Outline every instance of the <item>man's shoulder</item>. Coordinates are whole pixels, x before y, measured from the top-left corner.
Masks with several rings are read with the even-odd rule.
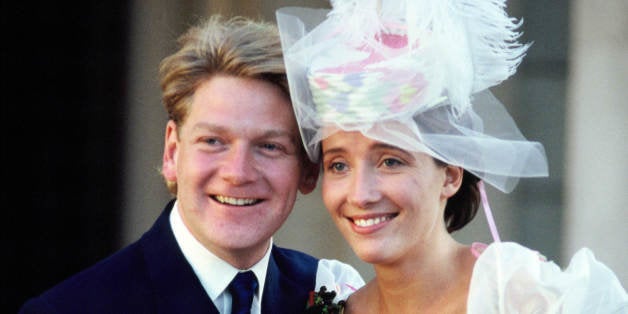
[[[148,254],[161,248],[161,254],[171,254],[163,251],[163,244],[167,229],[167,214],[170,208],[169,204],[150,230],[145,233],[141,238],[58,283],[38,296],[32,298],[25,303],[20,313],[47,313],[114,312],[118,309],[125,309],[125,311],[133,311],[137,309],[140,313],[151,311],[147,307],[148,302],[154,294],[154,285],[151,273],[151,259]],[[140,303],[136,300],[146,300]]]
[[[131,300],[131,298],[147,298],[151,293],[149,287],[149,276],[145,269],[144,260],[139,244],[136,242],[116,252],[93,265],[71,276],[45,291],[39,296],[29,300],[24,306],[21,313],[42,312],[74,312],[89,311],[89,309],[105,309],[115,307],[118,301],[123,300]]]
[[[315,263],[317,263],[319,259],[307,253],[300,251],[292,249],[280,247],[275,244],[272,249],[272,253],[273,257],[281,259],[296,261],[305,261]]]
[[[81,271],[69,277],[44,293],[43,295],[67,292],[72,292],[78,295],[82,293],[92,295],[98,295],[94,292],[107,292],[107,295],[115,295],[117,290],[134,289],[139,285],[150,280],[149,275],[150,264],[154,264],[151,260],[151,254],[156,254],[152,251],[159,250],[161,254],[172,254],[164,249],[167,236],[163,233],[168,230],[166,210],[159,217],[153,226],[139,239],[114,252]]]
[[[273,245],[270,258],[262,303],[262,312],[267,313],[296,313],[301,312],[304,308],[308,298],[308,293],[314,289],[318,264],[318,259],[306,253]]]
[[[310,273],[318,276],[322,273],[326,272],[334,274],[334,277],[343,276],[358,277],[361,281],[361,277],[355,268],[349,264],[333,259],[320,259],[309,254],[297,250],[273,246],[272,256],[277,266],[285,272],[285,270],[291,270],[296,273]]]
[[[340,296],[345,297],[356,289],[362,286],[364,282],[357,271],[349,265],[336,260],[320,259],[300,251],[273,246],[271,262],[269,266],[269,274],[273,274],[278,280],[266,280],[270,287],[265,287],[265,296],[274,296],[269,300],[265,300],[263,307],[270,313],[296,313],[302,311],[311,292],[324,285],[330,290],[335,289]],[[274,306],[270,303],[282,304],[280,306]]]
[[[284,248],[276,246],[273,246],[272,253],[272,257],[278,268],[282,270],[282,272],[300,274],[309,273],[313,276],[315,276],[319,259],[313,256],[303,252],[292,249]]]

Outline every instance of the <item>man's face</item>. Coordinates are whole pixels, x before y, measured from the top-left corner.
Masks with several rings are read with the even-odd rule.
[[[176,181],[178,186],[177,194],[179,210],[185,224],[192,234],[207,248],[236,267],[245,268],[255,263],[267,250],[270,238],[288,217],[295,202],[297,190],[308,194],[316,185],[316,173],[301,164],[298,130],[289,99],[278,87],[265,81],[227,76],[217,76],[201,84],[195,93],[188,117],[178,130],[174,122],[170,121],[167,126],[163,170],[167,180]]]

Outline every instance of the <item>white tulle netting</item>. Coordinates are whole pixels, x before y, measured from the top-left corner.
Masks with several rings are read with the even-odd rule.
[[[294,109],[305,146],[311,159],[319,160],[321,140],[338,130],[360,131],[366,136],[412,151],[420,151],[451,164],[461,166],[505,193],[511,191],[521,177],[547,176],[547,164],[543,145],[525,139],[501,103],[488,90],[514,74],[528,47],[517,42],[519,23],[504,12],[504,1],[452,0],[433,1],[415,0],[378,1],[374,0],[332,0],[332,10],[289,7],[277,10],[277,20],[280,32]]]

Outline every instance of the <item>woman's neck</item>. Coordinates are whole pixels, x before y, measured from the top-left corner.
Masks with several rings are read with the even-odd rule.
[[[441,242],[437,245],[427,245],[398,261],[394,263],[385,265],[374,265],[376,277],[365,286],[364,293],[357,292],[355,296],[349,299],[349,313],[365,313],[364,309],[378,313],[459,313],[465,311],[468,288],[475,259],[469,248],[456,242],[452,239],[445,244]],[[360,311],[352,311],[354,302],[361,304]]]

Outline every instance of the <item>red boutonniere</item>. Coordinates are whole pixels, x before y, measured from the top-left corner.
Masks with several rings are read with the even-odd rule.
[[[334,303],[333,301],[336,295],[336,291],[327,291],[326,287],[322,286],[318,292],[312,291],[310,292],[308,301],[304,314],[317,314],[321,313],[334,314],[342,314],[344,309],[345,303],[344,299],[338,302],[339,303]]]

